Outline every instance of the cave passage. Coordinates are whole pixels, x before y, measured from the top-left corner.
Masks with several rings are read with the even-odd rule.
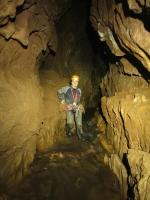
[[[150,0],[70,0],[0,0],[0,200],[82,200],[135,200],[150,200],[150,169],[150,82],[150,28],[149,24],[150,14]],[[78,133],[82,133],[81,112],[75,126],[72,121],[69,123],[66,119],[66,107],[69,111],[69,105],[65,105],[57,92],[64,86],[69,86],[71,77],[75,74],[81,90],[67,90],[68,98],[72,97],[71,104],[79,111],[83,110],[83,137]],[[82,106],[78,107],[79,100],[80,94]],[[70,130],[66,133],[66,127]],[[71,126],[66,126],[67,122]],[[71,137],[68,136],[71,131]]]
[[[106,46],[99,44],[97,35],[94,31],[89,20],[90,1],[72,1],[71,5],[56,24],[58,40],[58,45],[56,53],[50,49],[41,52],[36,62],[40,65],[39,72],[41,86],[44,90],[45,112],[45,116],[52,112],[52,107],[58,107],[57,101],[54,103],[51,91],[55,96],[58,88],[67,85],[71,74],[75,73],[80,75],[80,84],[83,91],[83,101],[86,108],[86,112],[83,117],[83,128],[85,132],[86,141],[82,142],[77,139],[77,135],[75,134],[70,138],[65,137],[64,127],[58,127],[58,134],[54,135],[56,142],[51,148],[47,146],[47,150],[42,153],[37,153],[32,164],[30,166],[30,172],[15,189],[9,190],[7,198],[11,200],[78,200],[105,200],[117,200],[121,199],[120,192],[120,185],[119,181],[112,171],[103,162],[105,153],[99,143],[98,133],[96,129],[96,117],[94,120],[94,114],[99,112],[98,101],[100,97],[100,93],[98,83],[100,79],[99,74],[102,78],[107,70]],[[99,69],[99,65],[103,65],[103,70]],[[42,125],[47,124],[43,119]],[[50,118],[54,118],[53,113]],[[48,125],[51,119],[47,123]]]

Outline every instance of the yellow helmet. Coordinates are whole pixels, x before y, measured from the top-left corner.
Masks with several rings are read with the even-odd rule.
[[[79,81],[79,76],[77,75],[73,75],[71,78],[71,80]]]

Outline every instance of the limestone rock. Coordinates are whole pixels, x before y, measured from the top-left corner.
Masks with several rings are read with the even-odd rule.
[[[150,129],[149,131],[150,124],[149,120],[150,116],[149,93],[149,89],[146,89],[148,90],[137,92],[139,93],[129,93],[127,94],[123,93],[119,93],[118,95],[111,97],[108,98],[104,97],[102,99],[102,109],[107,122],[110,126],[112,130],[107,132],[107,137],[111,139],[113,145],[117,152],[121,155],[126,152],[128,148],[136,149],[137,150],[141,150],[149,152],[149,137]]]
[[[129,149],[128,152],[127,157],[130,169],[131,174],[129,180],[129,182],[130,184],[133,189],[133,191],[137,200],[148,200],[150,199],[150,195],[148,191],[150,190],[150,173],[149,169],[150,163],[150,154],[146,152],[141,151],[132,149]]]
[[[16,30],[14,34],[13,33],[12,38],[16,40],[22,44],[22,45],[27,46],[28,46],[29,40],[29,34],[30,32],[29,27],[30,17],[33,11],[34,10],[29,9],[31,10],[26,10],[17,15],[15,23]]]
[[[8,24],[3,27],[0,28],[0,36],[1,34],[4,38],[8,39],[13,35],[15,31],[15,27],[14,23],[10,22]]]
[[[14,185],[22,179],[28,171],[28,169],[34,158],[34,156],[38,147],[38,140],[40,140],[38,136],[40,132],[43,121],[43,94],[39,78],[38,70],[39,66],[38,59],[41,55],[41,52],[46,50],[48,43],[55,52],[57,45],[57,38],[54,23],[47,15],[40,1],[33,5],[25,8],[21,5],[25,2],[23,0],[13,1],[2,1],[0,3],[0,25],[4,25],[0,27],[0,86],[0,127],[1,125],[0,134],[0,166],[1,170],[0,175],[0,185],[1,189],[6,186]],[[45,4],[49,7],[50,2],[45,0]],[[19,12],[15,11],[19,5]],[[53,142],[52,137],[50,142]]]
[[[132,66],[134,65],[130,63],[129,60],[128,60],[124,58],[120,59],[120,64],[122,65],[123,69],[123,73],[126,74],[131,75],[135,75],[133,76],[132,77],[132,81],[134,78],[134,76],[143,76],[141,74],[136,67],[137,66]],[[144,82],[144,79],[138,79],[140,80]],[[145,80],[145,84],[146,86],[146,82]],[[140,87],[140,84],[139,85]]]
[[[37,3],[37,0],[25,0],[24,4],[23,5],[23,9],[27,9],[31,7],[33,5]]]
[[[143,12],[144,9],[146,8],[146,9],[150,8],[150,1],[149,0],[143,1],[145,0],[128,0],[128,5],[131,10],[136,13],[140,13]]]
[[[123,58],[116,64],[114,64],[110,65],[110,67],[108,73],[105,75],[100,84],[101,89],[103,97],[104,96],[113,96],[120,92],[126,93],[135,91],[139,89],[142,89],[149,88],[149,84],[148,83],[142,76],[135,66],[132,65],[129,61],[124,58]]]
[[[112,170],[118,179],[120,184],[121,189],[120,194],[120,199],[124,200],[125,199],[127,198],[127,172],[125,168],[117,154],[111,154],[111,156],[110,157],[106,156],[105,155],[104,161]]]
[[[116,57],[117,63],[109,63],[109,69],[102,80],[100,84],[102,95],[101,103],[103,116],[106,122],[106,130],[105,137],[112,145],[115,153],[120,156],[119,157],[121,161],[126,153],[128,153],[128,161],[131,169],[130,180],[131,180],[130,184],[131,188],[134,187],[133,195],[135,199],[149,199],[149,175],[147,165],[149,162],[149,154],[150,150],[149,146],[150,130],[150,90],[149,86],[150,76],[150,37],[149,18],[150,0],[137,0],[117,1],[113,0],[93,0],[90,15],[90,19],[94,28],[99,36],[99,39],[107,44],[111,51]]]
[[[22,5],[24,2],[24,0],[1,0],[0,3],[0,25],[4,25],[4,24],[8,23],[9,19],[14,19],[16,15],[16,11],[17,7]]]
[[[148,24],[144,25],[143,21],[142,21],[137,18],[132,17],[132,14],[130,17],[130,12],[126,13],[122,3],[118,3],[118,4],[113,0],[108,0],[104,1],[98,0],[93,0],[91,11],[91,21],[93,25],[97,31],[102,41],[106,41],[106,42],[113,54],[117,56],[122,56],[126,54],[126,52],[130,53],[138,59],[149,72],[150,70],[150,63],[149,59],[150,53],[150,42],[149,37],[150,39],[150,33],[146,27],[147,25]],[[149,2],[148,0],[145,6],[149,7]],[[129,1],[128,1],[131,8],[131,1]],[[135,5],[135,1],[134,1],[132,1],[132,5],[134,2],[134,6]],[[136,1],[136,4],[137,5],[139,1]],[[101,9],[103,6],[103,10]]]

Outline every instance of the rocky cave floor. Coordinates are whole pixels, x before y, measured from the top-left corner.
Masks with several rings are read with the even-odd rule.
[[[116,177],[108,167],[104,165],[103,160],[104,155],[104,151],[99,145],[98,136],[85,142],[79,141],[75,134],[70,138],[64,137],[64,139],[59,142],[52,148],[43,153],[38,153],[31,167],[30,173],[17,188],[15,191],[9,193],[7,197],[8,200],[71,200],[81,200],[79,199],[86,200],[120,200],[119,194],[120,188],[119,183]]]

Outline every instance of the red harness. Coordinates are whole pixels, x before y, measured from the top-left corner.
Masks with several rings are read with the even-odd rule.
[[[71,90],[73,101],[73,102],[77,102],[78,96],[76,88],[74,93],[72,88]]]

